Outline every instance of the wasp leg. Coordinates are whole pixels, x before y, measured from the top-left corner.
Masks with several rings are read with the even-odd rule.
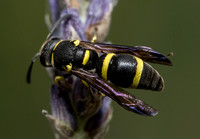
[[[66,73],[70,73],[70,72],[72,69],[72,63],[70,63],[70,64],[65,66],[64,69]]]
[[[88,88],[89,88],[90,92],[94,95],[96,93],[92,88],[85,80],[81,80],[84,85]],[[105,96],[107,96],[99,91],[98,92],[99,96],[103,97]]]
[[[68,77],[62,76],[56,76],[54,79],[55,83],[58,87],[60,89],[64,88],[68,90],[69,91],[71,91],[72,87],[72,85],[69,81],[68,83],[69,80],[65,78],[69,78]]]
[[[55,79],[54,78],[56,84],[60,86],[66,86],[67,88],[71,88],[68,84],[66,80],[64,80],[68,77],[62,76],[56,76]],[[64,69],[66,73],[70,73],[70,72],[72,69],[72,65],[70,62],[70,64],[65,66]]]
[[[94,95],[94,92],[92,88],[85,80],[81,80],[84,85],[88,88],[89,88],[90,92]],[[98,94],[102,97],[106,96],[106,95],[98,91]]]
[[[98,36],[94,35],[91,41],[93,43],[95,43],[96,39],[97,41],[97,37]]]
[[[65,80],[64,76],[56,76],[54,80],[56,81],[54,82],[58,85],[62,85],[60,84]]]
[[[86,81],[82,80],[81,80],[84,85],[88,88],[90,87]]]
[[[169,57],[174,55],[174,53],[172,52],[168,54],[167,53],[166,57]]]
[[[97,89],[90,85],[85,81],[88,85],[89,87],[90,92],[91,92],[94,98],[96,96],[101,97],[105,97],[106,95],[101,92]]]
[[[79,46],[80,42],[80,40],[74,40],[73,42],[75,46]]]

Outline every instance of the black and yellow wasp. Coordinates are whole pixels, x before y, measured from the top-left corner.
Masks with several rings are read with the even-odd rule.
[[[124,108],[130,111],[133,111],[142,115],[152,116],[157,114],[156,110],[139,99],[118,87],[128,88],[149,89],[147,90],[161,91],[164,87],[164,83],[163,79],[157,71],[153,67],[145,62],[149,62],[167,65],[173,65],[167,57],[160,53],[155,51],[149,47],[143,46],[129,46],[109,44],[101,43],[97,43],[85,41],[75,40],[72,41],[68,40],[62,40],[57,38],[53,36],[56,31],[56,27],[62,20],[61,18],[55,26],[48,37],[46,42],[42,46],[40,51],[33,59],[27,75],[27,82],[30,82],[30,77],[32,66],[36,58],[36,57],[40,56],[40,60],[41,64],[45,67],[54,67],[69,74],[75,75],[83,80],[90,86],[92,86],[97,89],[101,92],[115,101]]]

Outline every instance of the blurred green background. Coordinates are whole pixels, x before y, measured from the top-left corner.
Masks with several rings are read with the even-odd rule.
[[[178,0],[174,1],[148,0],[138,0],[126,1],[120,0],[114,10],[110,33],[107,39],[116,44],[137,45],[144,45],[149,46],[160,52],[167,54],[174,51],[174,56],[170,57],[174,65],[174,67],[152,64],[160,73],[165,80],[166,86],[163,92],[156,92],[136,90],[132,90],[132,93],[146,102],[159,110],[159,114],[154,117],[145,117],[127,111],[123,109],[114,102],[112,104],[114,108],[114,113],[106,139],[114,138],[121,139],[126,138],[147,139],[145,138],[154,139],[190,139],[200,139],[200,134],[199,130],[200,120],[200,66],[199,62],[200,42],[200,1],[194,0]],[[0,25],[1,44],[0,59],[1,66],[0,71],[1,76],[0,85],[0,139],[55,139],[48,121],[41,114],[42,108],[50,111],[49,100],[50,79],[46,72],[39,62],[35,63],[32,77],[32,85],[27,85],[25,81],[25,76],[32,57],[39,49],[46,37],[48,31],[44,22],[45,2],[40,0],[29,1],[23,0],[18,1],[0,1],[1,20]]]

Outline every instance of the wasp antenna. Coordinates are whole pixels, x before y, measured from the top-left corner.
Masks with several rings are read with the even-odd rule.
[[[50,16],[47,12],[45,15],[45,22],[50,32],[51,28],[52,30],[52,25],[50,20]]]
[[[69,17],[70,19],[72,15],[71,14],[67,14],[65,15],[58,19],[58,20],[55,24],[50,33],[48,34],[47,39],[48,40],[55,38],[59,38],[60,34],[59,36],[59,31],[60,33],[58,26],[59,28],[60,23],[64,20],[69,20]]]
[[[38,54],[37,52],[33,58],[32,58],[30,66],[29,66],[26,78],[27,83],[31,83],[31,73],[33,65],[37,58],[37,57],[41,56],[40,55],[39,51]]]

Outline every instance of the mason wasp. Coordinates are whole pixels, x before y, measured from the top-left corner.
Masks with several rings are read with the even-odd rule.
[[[164,87],[164,80],[156,70],[145,62],[150,62],[160,64],[172,66],[172,64],[168,57],[154,50],[149,47],[143,46],[128,46],[111,44],[99,43],[95,43],[94,40],[90,42],[88,41],[72,40],[74,41],[60,39],[57,34],[57,29],[60,23],[65,19],[69,19],[71,15],[66,15],[59,19],[48,36],[46,42],[42,46],[40,52],[36,54],[33,58],[27,74],[27,82],[30,83],[30,77],[33,64],[38,56],[41,63],[44,67],[54,67],[59,70],[64,72],[68,75],[70,74],[79,77],[89,85],[97,89],[102,93],[109,97],[115,101],[124,108],[142,115],[153,116],[157,114],[157,110],[145,103],[126,91],[118,87],[129,88],[134,88],[152,90],[157,91],[161,91]]]

